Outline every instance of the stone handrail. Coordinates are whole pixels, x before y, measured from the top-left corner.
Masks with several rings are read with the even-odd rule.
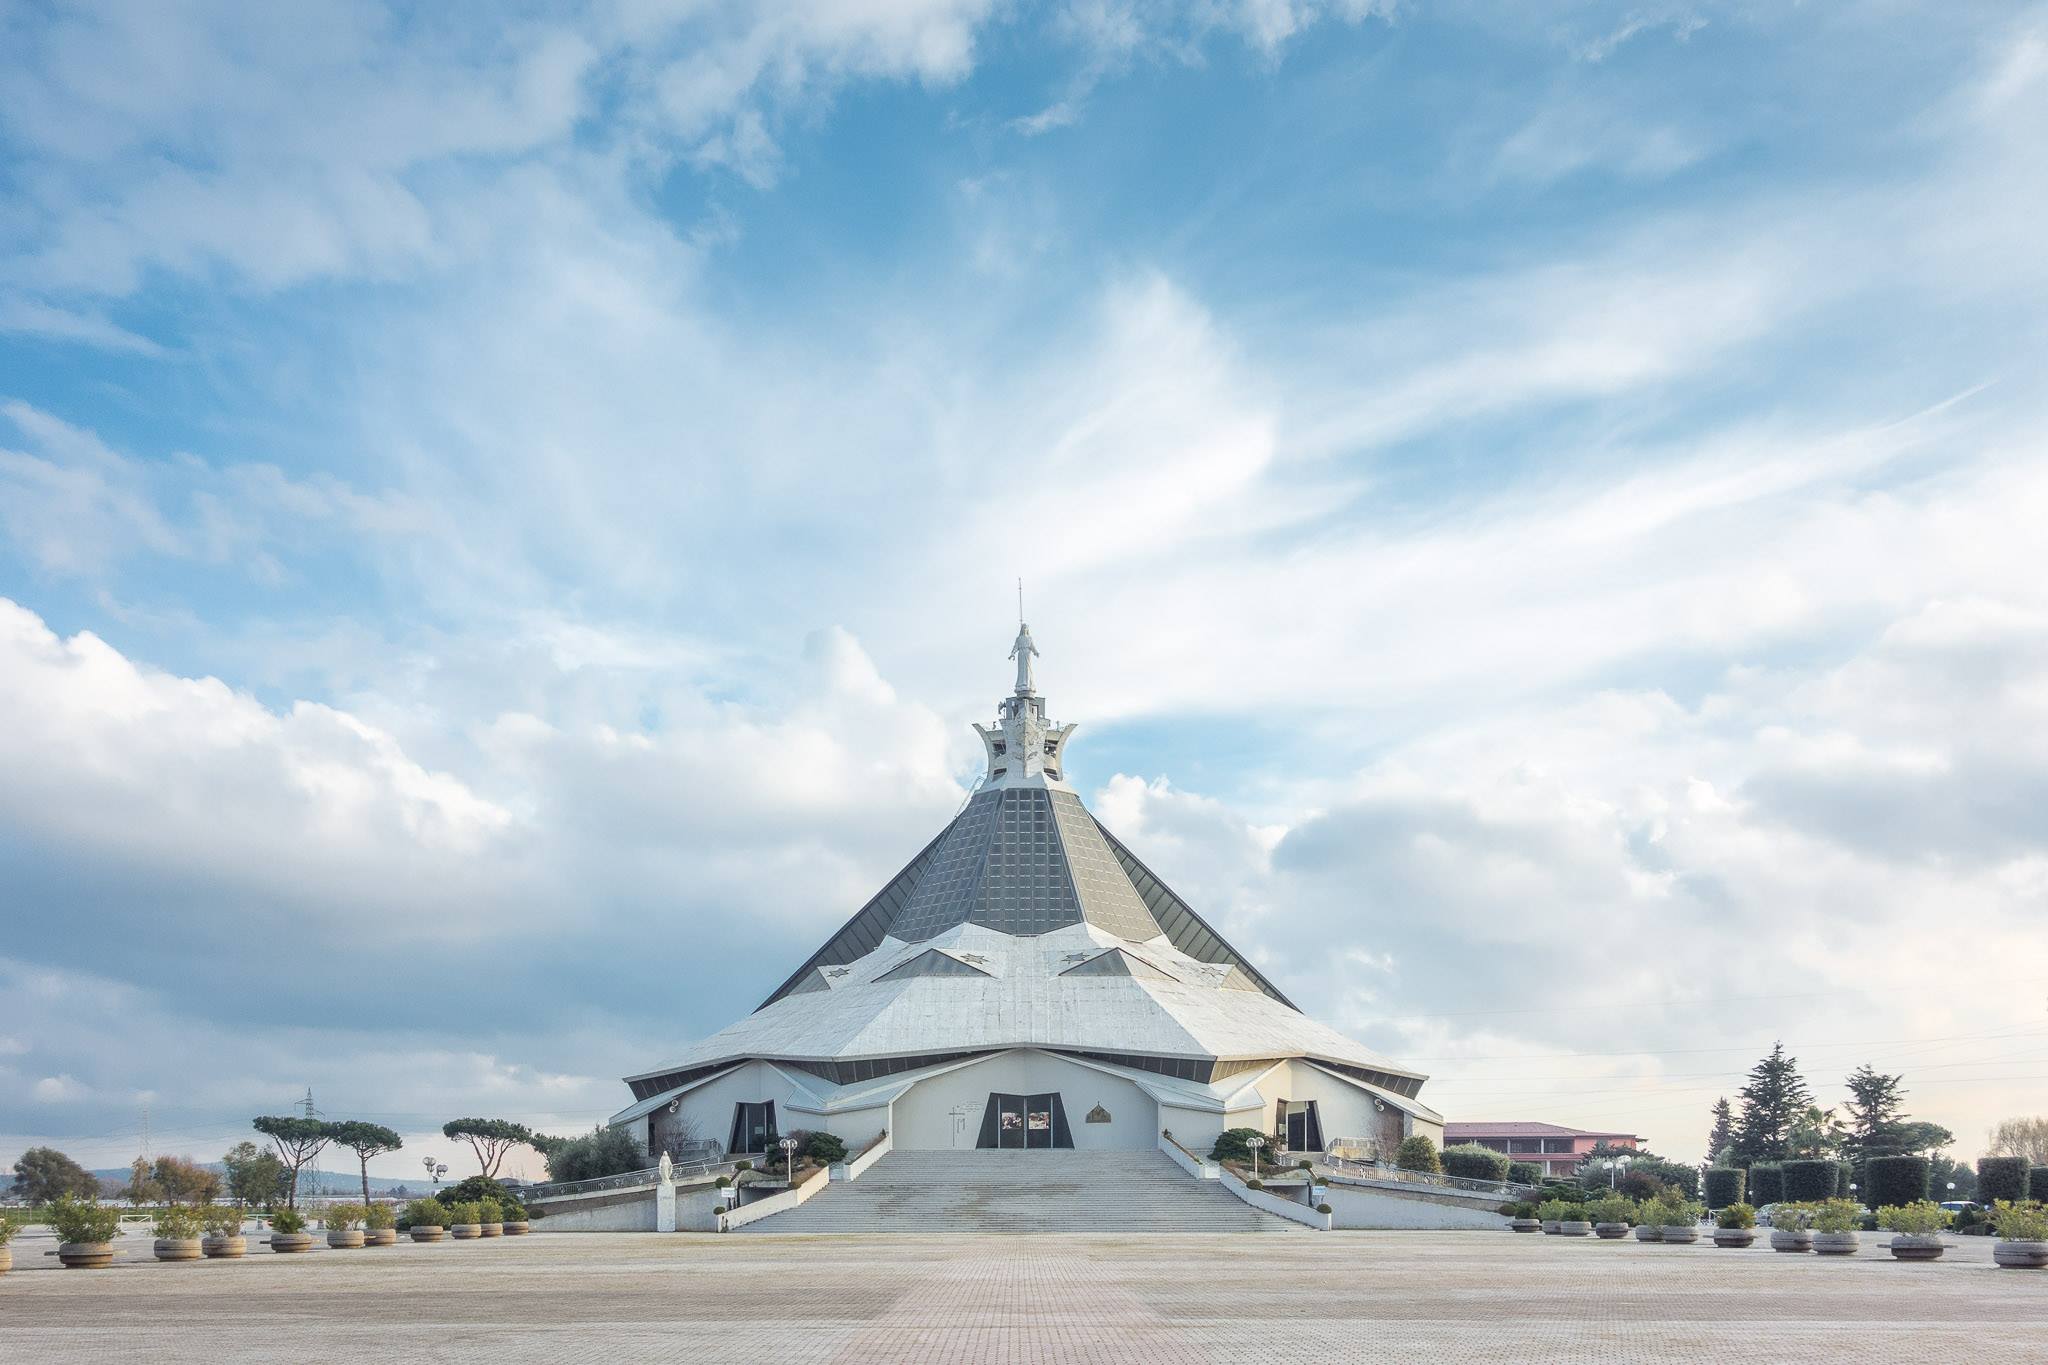
[[[1252,1189],[1227,1168],[1222,1168],[1219,1174],[1220,1182],[1241,1200],[1258,1209],[1318,1230],[1329,1230],[1333,1224],[1333,1215],[1318,1212],[1312,1207],[1259,1190]]]
[[[1537,1192],[1535,1187],[1515,1182],[1483,1180],[1403,1169],[1391,1163],[1358,1161],[1326,1155],[1316,1155],[1311,1158],[1314,1164],[1337,1173],[1366,1179],[1429,1186],[1458,1192],[1494,1196],[1506,1201],[1518,1201]]]
[[[530,1186],[517,1192],[524,1202],[617,1190],[655,1186],[659,1180],[659,1166],[581,1181],[561,1182]],[[729,1155],[716,1160],[672,1165],[672,1176],[679,1181],[717,1173],[733,1167],[739,1161],[754,1158]]]
[[[843,1164],[846,1179],[856,1179],[883,1156],[894,1148],[889,1132],[885,1130],[859,1154],[850,1158]]]
[[[1168,1133],[1162,1131],[1159,1141],[1159,1149],[1191,1175],[1199,1179],[1217,1179],[1219,1169],[1217,1165],[1189,1149]]]

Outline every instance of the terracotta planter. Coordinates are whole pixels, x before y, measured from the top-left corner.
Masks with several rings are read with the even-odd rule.
[[[1812,1248],[1816,1254],[1835,1256],[1855,1254],[1860,1248],[1860,1239],[1855,1231],[1837,1232],[1814,1231],[1812,1235]]]
[[[414,1225],[409,1231],[413,1242],[437,1242],[446,1236],[446,1229],[437,1225]]]
[[[2016,1269],[2039,1269],[2048,1268],[2048,1241],[2000,1241],[1994,1245],[1994,1262],[2001,1267]]]
[[[1662,1237],[1662,1229],[1656,1226],[1646,1224],[1635,1227],[1635,1236],[1637,1240],[1644,1242],[1660,1242]]]
[[[1716,1246],[1728,1248],[1746,1248],[1753,1245],[1756,1235],[1754,1229],[1728,1228],[1717,1228],[1713,1231],[1713,1240]]]
[[[1660,1229],[1662,1242],[1668,1244],[1696,1243],[1699,1239],[1699,1231],[1696,1225],[1673,1226],[1667,1225]]]
[[[1771,1234],[1770,1243],[1774,1251],[1790,1253],[1803,1253],[1813,1250],[1813,1233],[1809,1230],[1774,1229]]]
[[[1563,1220],[1560,1224],[1559,1231],[1560,1235],[1571,1237],[1581,1237],[1589,1235],[1592,1229],[1592,1225],[1589,1221],[1577,1220]]]
[[[326,1234],[327,1245],[333,1249],[359,1249],[365,1245],[365,1235],[361,1229],[329,1229]]]
[[[485,1238],[497,1237],[502,1235],[502,1222],[486,1222],[479,1225],[481,1234]]]
[[[309,1233],[273,1233],[269,1240],[270,1249],[278,1253],[300,1253],[310,1251],[314,1245],[314,1236]]]
[[[363,1234],[365,1246],[387,1246],[396,1244],[398,1235],[395,1228],[365,1230]]]
[[[198,1260],[202,1254],[201,1238],[173,1239],[159,1238],[154,1241],[153,1254],[157,1260],[172,1262]]]
[[[1944,1246],[1938,1234],[1916,1235],[1901,1234],[1893,1237],[1889,1246],[1895,1258],[1904,1261],[1930,1261],[1939,1259],[1943,1252]]]
[[[506,1221],[501,1224],[504,1236],[517,1236],[526,1235],[530,1229],[530,1223],[524,1219],[515,1221]]]
[[[245,1237],[238,1234],[230,1236],[207,1236],[201,1240],[202,1253],[208,1258],[223,1259],[242,1258],[246,1253],[247,1246]]]
[[[1538,1233],[1543,1229],[1540,1221],[1533,1218],[1513,1218],[1509,1226],[1512,1231],[1518,1233]]]
[[[114,1252],[111,1242],[94,1242],[90,1243],[61,1243],[58,1248],[58,1257],[64,1268],[104,1268],[112,1263]]]
[[[1617,1240],[1626,1238],[1631,1227],[1625,1223],[1599,1223],[1594,1225],[1593,1231],[1599,1239]]]
[[[452,1226],[449,1230],[453,1238],[460,1240],[476,1239],[482,1236],[481,1224],[461,1224]]]

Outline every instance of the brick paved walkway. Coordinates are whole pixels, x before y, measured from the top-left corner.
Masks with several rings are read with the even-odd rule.
[[[1895,1264],[1875,1241],[1853,1260],[1490,1233],[1378,1232],[1281,1238],[1045,1237],[745,1237],[567,1234],[282,1257],[254,1250],[246,1261],[171,1265],[132,1261],[103,1272],[63,1272],[42,1258],[39,1237],[16,1241],[17,1272],[0,1278],[0,1357],[23,1361],[273,1362],[285,1358],[525,1362],[1035,1362],[1438,1361],[1800,1360],[2048,1362],[2048,1275],[1995,1270],[1979,1238],[1930,1265]]]

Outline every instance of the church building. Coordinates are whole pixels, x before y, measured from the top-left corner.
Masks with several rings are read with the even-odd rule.
[[[1093,816],[1063,774],[1074,726],[1051,723],[1034,683],[1035,643],[1020,623],[1014,688],[982,735],[987,771],[954,819],[749,1015],[627,1081],[636,1101],[611,1119],[679,1160],[718,1147],[737,1154],[766,1151],[780,1132],[829,1130],[858,1152],[886,1131],[893,1149],[1154,1149],[1165,1132],[1201,1151],[1225,1128],[1249,1127],[1280,1136],[1289,1149],[1385,1154],[1414,1132],[1442,1141],[1442,1118],[1416,1098],[1426,1078],[1310,1018]]]

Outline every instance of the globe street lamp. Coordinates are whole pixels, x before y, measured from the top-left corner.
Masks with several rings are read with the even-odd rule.
[[[779,1145],[785,1154],[786,1160],[786,1180],[793,1185],[793,1154],[798,1144],[794,1138],[785,1137],[780,1140]]]
[[[1252,1152],[1254,1167],[1254,1180],[1258,1179],[1258,1155],[1260,1150],[1265,1144],[1265,1139],[1261,1136],[1255,1135],[1247,1139],[1246,1144]]]
[[[1604,1159],[1602,1164],[1610,1173],[1610,1189],[1612,1193],[1617,1187],[1617,1172],[1624,1173],[1630,1159],[1625,1156],[1617,1158],[1610,1158]]]
[[[423,1167],[437,1190],[440,1180],[447,1173],[448,1167],[444,1164],[438,1163],[436,1158],[430,1155],[423,1158]]]

